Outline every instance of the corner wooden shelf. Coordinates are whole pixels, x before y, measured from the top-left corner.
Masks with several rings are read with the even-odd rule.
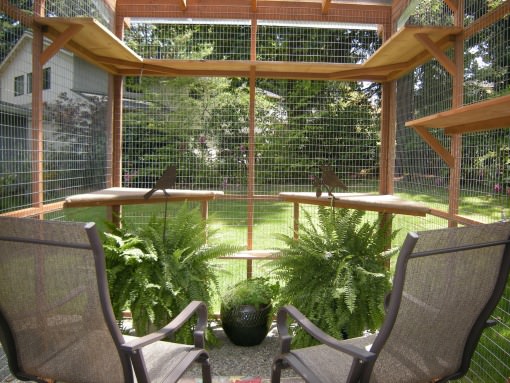
[[[418,119],[406,122],[407,127],[432,129],[444,129],[446,134],[456,134],[463,133],[478,132],[495,129],[510,127],[510,95],[506,95],[473,104],[464,106]]]
[[[70,18],[58,17],[34,17],[35,22],[43,27],[46,35],[52,39],[53,43],[44,54],[47,60],[60,49],[65,48],[86,60],[113,74],[128,76],[137,76],[141,74],[155,76],[248,76],[254,71],[258,77],[273,78],[365,81],[384,82],[401,76],[432,57],[452,43],[454,36],[462,30],[454,27],[422,27],[406,26],[396,33],[362,64],[323,63],[305,62],[281,62],[238,60],[184,60],[144,59],[134,52],[119,38],[93,18],[83,17]]]
[[[43,26],[44,33],[54,42],[47,48],[43,55],[49,57],[57,51],[62,48],[68,49],[78,56],[105,70],[110,73],[114,74],[118,74],[124,70],[130,69],[134,67],[142,68],[143,59],[131,49],[121,40],[99,22],[92,18],[86,17],[65,18],[61,17],[34,17],[35,23]]]
[[[387,80],[393,80],[398,78],[422,64],[442,51],[453,44],[455,36],[461,32],[463,28],[455,27],[449,27],[433,26],[429,27],[409,26],[405,26],[393,35],[363,64],[363,68],[367,71],[379,72],[384,73]]]

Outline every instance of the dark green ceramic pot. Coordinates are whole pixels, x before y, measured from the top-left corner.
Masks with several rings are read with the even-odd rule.
[[[227,336],[233,344],[241,346],[252,346],[260,344],[265,338],[269,330],[271,321],[270,315],[272,306],[269,304],[259,310],[253,305],[243,305],[227,310],[222,306],[220,316],[223,329]]]

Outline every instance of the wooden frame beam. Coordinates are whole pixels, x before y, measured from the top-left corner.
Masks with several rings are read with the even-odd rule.
[[[445,2],[448,6],[453,12],[457,12],[459,7],[459,0],[444,0]]]
[[[52,44],[45,49],[41,55],[41,64],[43,65],[46,63],[61,49],[83,28],[83,25],[75,24],[69,26],[65,31],[57,35],[53,40]]]
[[[425,128],[418,127],[414,127],[415,130],[428,145],[443,159],[450,168],[454,167],[454,158],[448,150]]]
[[[323,14],[327,14],[330,8],[331,2],[331,0],[322,0],[322,12]]]
[[[417,40],[426,48],[428,52],[436,58],[441,64],[452,76],[456,75],[457,71],[455,63],[447,56],[444,53],[439,46],[434,43],[426,34],[422,33],[418,33],[414,35]]]

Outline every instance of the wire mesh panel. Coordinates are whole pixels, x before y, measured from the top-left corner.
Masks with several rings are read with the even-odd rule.
[[[444,26],[449,25],[453,25],[454,21],[454,16],[452,11],[445,2],[438,0],[409,0],[405,10],[397,22],[399,27],[405,24],[412,25],[440,25]]]
[[[86,0],[60,1],[62,0],[48,0],[44,2],[46,15],[52,17],[81,17],[79,16],[93,17],[107,27],[111,25],[114,19],[114,13],[108,1]]]
[[[254,95],[250,95],[250,80],[242,77],[148,77],[140,67],[139,77],[124,78],[122,172],[122,186],[151,188],[169,164],[177,165],[177,189],[222,191],[225,195],[209,203],[210,226],[220,232],[219,240],[255,249],[272,249],[281,245],[274,237],[275,233],[292,234],[295,212],[293,204],[278,201],[280,191],[313,191],[320,164],[328,163],[352,192],[377,192],[379,187],[381,87],[377,83],[256,78]],[[62,49],[43,66],[43,122],[42,147],[33,129],[32,106],[32,32],[3,14],[0,51],[2,83],[0,100],[0,213],[31,207],[43,182],[43,203],[61,201],[65,196],[104,188],[111,177],[109,130],[111,116],[107,73],[67,51]],[[192,2],[185,11],[195,17],[183,21],[182,2],[130,2],[116,9],[124,14],[142,13],[143,18],[132,18],[124,42],[143,58],[178,60],[245,60],[361,64],[381,45],[376,25],[386,23],[384,12],[371,9],[366,12],[332,7],[325,17],[318,4],[286,4],[287,15],[277,11],[271,1],[257,2],[256,47],[251,47],[253,3],[232,5]],[[453,78],[437,60],[430,60],[397,81],[395,192],[405,199],[418,200],[437,210],[448,212],[451,171],[441,157],[413,130],[404,126],[405,122],[452,108]],[[464,1],[465,47],[463,103],[468,104],[509,93],[509,7],[498,1]],[[462,136],[459,214],[487,223],[510,217],[510,134],[507,128]],[[466,382],[501,382],[510,376],[508,293],[495,314],[501,323],[486,332]],[[398,25],[453,26],[455,14],[443,0],[407,1]],[[109,1],[80,0],[68,2],[51,0],[44,2],[47,16],[93,17],[109,29],[116,17]],[[397,244],[409,230],[424,230],[448,225],[442,217],[395,216],[394,228],[401,228]],[[165,214],[161,204],[123,207],[124,218],[136,224],[144,225],[151,216]],[[45,215],[49,219],[95,220],[102,224],[105,208],[66,210]],[[225,286],[246,276],[246,261],[221,260],[222,267],[230,269],[232,277],[225,279]],[[448,150],[453,140],[441,130],[431,130],[432,136]],[[30,3],[12,1],[8,3],[32,11]],[[254,275],[266,274],[256,261]],[[300,209],[314,213],[317,207],[301,205]],[[42,169],[42,180],[37,179],[36,169]],[[454,56],[451,49],[445,53],[452,61]],[[372,22],[362,24],[362,16]]]
[[[45,62],[37,77],[33,72],[32,62],[34,42],[34,32],[2,13],[3,30],[0,54],[2,82],[0,101],[0,123],[2,127],[1,178],[0,211],[4,212],[24,208],[30,208],[35,203],[47,203],[60,200],[70,194],[99,189],[106,185],[108,171],[107,166],[108,74],[65,49],[59,50]],[[102,2],[90,1],[65,3],[49,1],[45,4],[48,16],[92,16],[108,24],[112,18],[112,10]],[[36,78],[41,78],[42,99],[36,91]],[[47,50],[52,41],[44,36],[41,50]],[[42,120],[33,115],[36,105],[40,105]]]
[[[351,63],[362,63],[381,45],[375,26],[352,25],[350,30],[341,24],[309,23],[289,23],[283,24],[277,21],[268,21],[260,20],[257,30],[257,59],[264,61],[316,62]]]
[[[211,203],[210,209],[220,215],[223,208],[231,215],[220,220],[224,225],[245,227],[264,221],[267,225],[267,233],[275,232],[283,221],[281,216],[268,213],[277,209],[275,202],[263,202],[255,196],[271,196],[273,200],[281,191],[313,191],[313,179],[320,176],[320,165],[328,163],[353,191],[377,191],[378,136],[377,89],[364,88],[361,83],[313,82],[270,80],[259,80],[257,87],[254,129],[250,128],[249,89],[246,79],[189,78],[157,79],[137,78],[126,83],[149,87],[150,91],[140,95],[139,105],[143,106],[124,112],[124,185],[132,187],[151,187],[169,164],[175,164],[178,170],[176,187],[182,189],[210,189],[224,191],[224,200]],[[257,222],[246,223],[247,201],[253,196]],[[242,245],[246,243],[246,230],[238,239]],[[282,214],[288,216],[292,206],[283,207]],[[274,216],[275,223],[271,224],[267,216]],[[283,230],[291,226],[288,218]],[[238,217],[232,212],[241,212]],[[249,179],[253,171],[253,181]]]
[[[133,48],[140,55],[145,58],[158,59],[187,59],[198,60],[202,59],[215,60],[248,60],[250,53],[250,38],[251,28],[248,20],[226,20],[212,21],[208,24],[204,21],[191,24],[184,24],[177,19],[160,21],[156,23],[135,22],[126,32],[125,38],[129,46]]]
[[[425,195],[428,206],[447,211],[449,200],[450,171],[439,155],[413,130],[403,126],[403,122],[451,109],[452,80],[438,62],[432,61],[416,69],[398,82],[396,178],[395,187],[397,193],[410,196]],[[509,129],[498,129],[462,135],[461,148],[461,169],[459,183],[459,215],[483,222],[491,222],[508,219],[509,198],[508,189],[508,148],[510,144]],[[508,16],[502,17],[501,10],[493,12],[494,6],[484,1],[474,1],[465,3],[465,24],[469,26],[464,49],[464,104],[470,104],[508,92]],[[463,381],[470,382],[505,382],[510,375],[510,360],[508,351],[510,344],[508,306],[508,290],[494,315],[500,321],[497,326],[486,331],[476,352],[470,371]],[[439,129],[432,129],[428,131],[444,148],[451,149],[451,138]],[[476,21],[482,18],[488,26],[477,32]],[[424,226],[430,228],[438,224],[427,219]],[[410,24],[417,18],[410,17]]]
[[[464,103],[469,104],[508,93],[510,88],[510,74],[508,68],[510,58],[508,52],[510,37],[510,18],[508,14],[503,17],[505,11],[499,8],[495,9],[489,2],[479,1],[475,1],[466,8],[466,24],[470,27],[468,36],[465,41],[464,52],[464,63],[465,67],[464,82]],[[475,21],[482,16],[489,26],[477,31]]]

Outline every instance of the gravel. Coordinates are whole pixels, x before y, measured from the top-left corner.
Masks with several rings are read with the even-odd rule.
[[[279,343],[277,331],[274,323],[267,336],[261,344],[254,346],[246,347],[234,345],[226,336],[220,326],[213,326],[213,330],[219,341],[219,345],[208,349],[210,356],[211,369],[214,376],[242,376],[261,377],[265,379],[269,379],[271,374],[271,367],[272,361],[279,349]],[[194,367],[186,376],[200,377],[200,368]],[[297,377],[298,375],[291,370],[284,370],[281,377]]]

